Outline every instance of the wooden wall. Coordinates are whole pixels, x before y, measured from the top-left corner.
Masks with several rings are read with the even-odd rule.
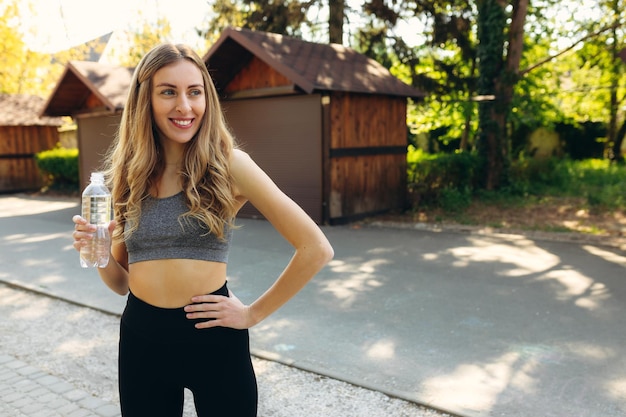
[[[31,190],[36,190],[42,187],[44,183],[43,178],[35,163],[34,156],[38,152],[54,148],[59,140],[59,134],[56,126],[0,126],[0,192],[13,192]]]
[[[322,111],[322,164],[323,188],[322,193],[323,223],[339,223],[368,215],[406,207],[406,161],[407,139],[406,116],[407,106],[405,97],[339,92],[324,93],[320,104]],[[294,85],[291,81],[256,57],[233,78],[226,88],[227,93],[259,89],[266,89]]]
[[[87,114],[77,117],[77,134],[78,146],[80,150],[79,157],[79,166],[80,186],[82,191],[88,185],[91,173],[102,169],[104,158],[114,140],[118,130],[121,119],[121,112],[116,113],[92,114]]]
[[[349,93],[332,93],[328,104],[330,145],[329,154],[329,215],[331,222],[335,219],[349,219],[390,210],[404,208],[406,195],[406,153],[407,141],[406,118],[406,99],[398,97],[377,96]]]
[[[226,93],[256,89],[286,86],[293,84],[287,78],[272,68],[264,62],[255,56],[251,60],[248,65],[241,70],[226,87]]]

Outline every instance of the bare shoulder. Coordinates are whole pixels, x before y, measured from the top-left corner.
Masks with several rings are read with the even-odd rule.
[[[241,199],[252,200],[271,184],[271,181],[267,175],[255,162],[248,153],[239,149],[234,149],[230,158],[230,167],[231,173],[234,183],[234,188],[236,191],[237,198]]]
[[[240,149],[237,148],[232,151],[231,155],[230,160],[231,169],[237,169],[250,163],[254,164],[253,160],[248,153]]]
[[[256,163],[249,154],[242,150],[238,149],[234,149],[231,155],[230,162],[230,170],[236,186],[240,189],[245,189],[247,185],[252,185],[264,180],[266,176],[264,172]]]
[[[275,217],[274,214],[292,207],[293,203],[279,188],[264,170],[244,151],[238,149],[233,151],[230,162],[231,173],[234,183],[234,188],[237,192],[237,198],[241,201],[248,201],[269,219]]]

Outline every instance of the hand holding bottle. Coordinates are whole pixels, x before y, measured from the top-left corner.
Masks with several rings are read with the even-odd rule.
[[[93,241],[97,236],[98,226],[94,224],[90,224],[86,219],[79,215],[74,215],[71,220],[75,223],[73,237],[74,241],[73,245],[76,250],[80,252],[84,252],[84,248],[91,248]],[[110,221],[106,227],[109,236],[111,236],[116,226],[116,221]],[[111,243],[109,237],[108,241],[107,254],[110,253],[110,247]],[[102,265],[103,267],[107,265]]]
[[[80,253],[80,263],[83,268],[104,267],[108,264],[111,244],[111,209],[112,207],[111,194],[104,183],[104,177],[102,173],[96,172],[91,174],[90,183],[85,189],[82,195],[82,213],[80,217],[86,222],[87,227],[83,228],[83,232],[81,242],[78,246]]]

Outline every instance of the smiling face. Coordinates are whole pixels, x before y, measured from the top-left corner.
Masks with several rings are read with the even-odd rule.
[[[182,59],[171,64],[164,66],[154,73],[151,98],[153,118],[158,130],[160,142],[170,141],[180,144],[188,143],[199,130],[206,108],[205,88],[201,71],[194,63],[186,59]]]

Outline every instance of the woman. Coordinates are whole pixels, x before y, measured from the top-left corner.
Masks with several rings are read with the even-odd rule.
[[[333,250],[323,233],[298,205],[285,195],[246,153],[236,148],[225,123],[217,94],[204,62],[185,45],[164,44],[153,49],[141,60],[133,75],[116,142],[108,157],[106,175],[111,185],[114,204],[114,219],[109,226],[113,239],[110,264],[98,270],[103,281],[116,293],[129,296],[120,325],[119,360],[119,382],[121,407],[123,416],[174,416],[183,414],[183,387],[192,390],[198,416],[256,416],[257,388],[249,352],[248,329],[265,319],[295,295],[333,257]],[[295,249],[294,255],[271,287],[250,305],[245,305],[227,289],[226,270],[228,252],[236,213],[249,200]],[[96,227],[75,215],[74,247],[78,250],[89,240]]]

